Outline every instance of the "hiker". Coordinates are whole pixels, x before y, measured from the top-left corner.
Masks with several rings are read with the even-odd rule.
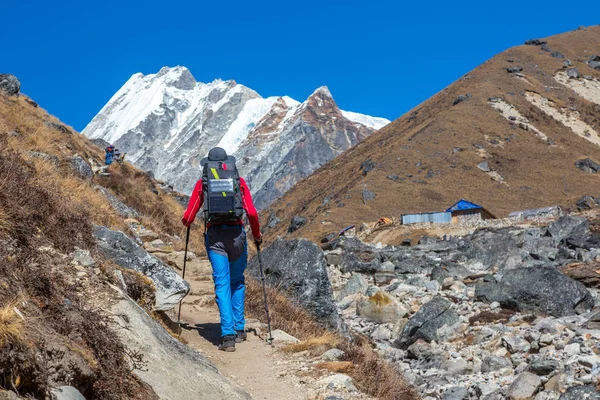
[[[114,149],[116,148],[112,145],[109,145],[105,150],[105,165],[108,166],[112,163],[114,154]]]
[[[121,154],[119,150],[120,149],[115,148],[113,158],[113,160],[119,163],[121,163]]]
[[[221,325],[221,341],[220,350],[235,351],[235,344],[246,340],[244,311],[245,293],[244,273],[247,263],[247,239],[242,219],[244,210],[249,221],[255,243],[258,247],[262,242],[258,215],[252,200],[251,194],[245,181],[239,176],[235,163],[235,158],[227,155],[224,149],[217,147],[210,150],[208,157],[201,160],[203,170],[202,179],[198,180],[191,195],[187,209],[181,221],[187,228],[192,224],[200,208],[204,203],[205,233],[205,243],[208,256],[212,266],[216,300],[219,309]]]

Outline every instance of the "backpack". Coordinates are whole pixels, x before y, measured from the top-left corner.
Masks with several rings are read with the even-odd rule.
[[[239,173],[235,164],[235,158],[231,157],[227,157],[225,161],[207,160],[203,166],[203,173],[202,175],[205,206],[204,211],[206,222],[217,223],[237,222],[242,219],[244,211],[243,207]]]

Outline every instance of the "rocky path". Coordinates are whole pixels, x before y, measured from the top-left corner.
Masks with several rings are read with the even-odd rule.
[[[253,334],[249,333],[247,342],[237,345],[235,352],[227,353],[218,350],[217,345],[220,339],[220,330],[218,310],[214,302],[213,285],[210,275],[210,264],[205,260],[189,262],[186,277],[192,288],[191,294],[184,299],[181,319],[197,329],[182,330],[181,338],[187,342],[189,346],[200,351],[216,365],[223,375],[242,386],[256,399],[267,400],[281,399],[283,393],[287,398],[300,399],[316,398],[307,380],[303,380],[296,376],[294,369],[301,368],[303,361],[292,357],[288,357],[279,350],[285,344],[281,343],[270,346],[261,339]],[[175,321],[177,315],[171,315]]]

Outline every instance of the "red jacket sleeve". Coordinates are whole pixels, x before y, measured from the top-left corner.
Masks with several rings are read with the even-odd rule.
[[[253,203],[250,191],[244,179],[240,177],[240,183],[242,195],[242,199],[244,210],[245,210],[251,227],[252,233],[254,238],[259,238],[261,235],[260,230],[260,226],[258,214]]]
[[[203,203],[203,187],[202,180],[198,180],[191,194],[187,209],[183,215],[182,222],[184,226],[189,227],[193,222],[199,210]]]

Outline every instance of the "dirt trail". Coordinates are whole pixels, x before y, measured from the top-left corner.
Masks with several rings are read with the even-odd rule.
[[[248,341],[236,345],[236,351],[229,353],[218,351],[217,346],[220,341],[220,330],[218,310],[214,301],[214,293],[212,280],[210,276],[210,265],[207,260],[188,262],[186,277],[192,288],[191,294],[184,299],[181,319],[196,329],[182,330],[181,337],[187,342],[189,346],[200,351],[214,363],[223,375],[245,388],[255,399],[270,400],[280,399],[284,397],[292,399],[308,399],[313,397],[308,383],[295,375],[292,371],[295,359],[284,354],[277,350],[282,344],[270,346],[252,333],[248,333]],[[170,315],[175,321],[177,315]]]

